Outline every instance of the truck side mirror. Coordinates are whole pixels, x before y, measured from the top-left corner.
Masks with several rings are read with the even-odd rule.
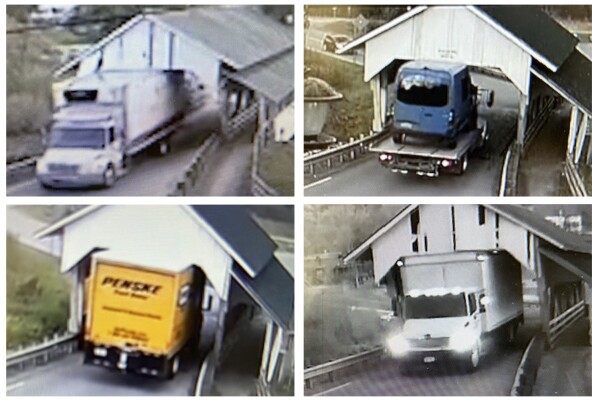
[[[484,294],[479,297],[479,312],[481,313],[485,313],[486,311],[486,304],[488,303],[488,299]]]

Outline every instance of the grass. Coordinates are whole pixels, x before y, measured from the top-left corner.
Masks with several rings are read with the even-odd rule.
[[[7,349],[14,349],[18,347],[31,344],[52,335],[66,330],[69,307],[69,288],[68,283],[59,273],[59,266],[58,259],[20,243],[7,233],[6,282],[6,305],[7,309],[6,336]]]
[[[372,123],[373,115],[372,95],[369,84],[363,81],[363,72],[361,66],[342,61],[312,52],[305,51],[305,66],[310,69],[308,75],[320,78],[326,81],[345,97],[341,101],[333,102],[322,134],[332,135],[341,141],[348,141],[350,137],[358,138],[360,134],[369,135]]]
[[[390,323],[380,320],[380,313],[375,310],[389,310],[390,302],[385,290],[365,287],[356,289],[346,284],[322,287],[305,287],[304,292],[304,368],[310,367],[371,349],[381,345],[389,331]]]
[[[261,149],[258,164],[258,172],[264,181],[277,190],[284,196],[292,196],[294,192],[294,150],[293,143],[286,144],[274,142],[270,142],[267,146]]]

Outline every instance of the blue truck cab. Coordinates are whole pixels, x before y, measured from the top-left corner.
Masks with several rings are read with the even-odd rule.
[[[397,143],[405,143],[408,137],[414,137],[451,142],[462,132],[475,129],[477,124],[477,87],[472,84],[467,65],[446,62],[412,61],[402,65],[398,71],[395,82],[397,89],[394,107],[393,128],[393,140]]]

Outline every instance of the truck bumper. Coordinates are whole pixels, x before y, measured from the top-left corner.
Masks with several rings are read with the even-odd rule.
[[[103,174],[86,174],[68,175],[46,174],[37,174],[38,181],[44,186],[48,187],[63,188],[73,188],[104,185],[104,178]]]
[[[398,359],[402,365],[413,367],[424,365],[440,365],[453,364],[457,362],[461,363],[467,360],[469,356],[469,352],[457,352],[450,350],[438,350],[434,351],[411,351],[396,359]]]
[[[409,172],[414,172],[418,175],[431,177],[435,177],[439,175],[441,171],[441,160],[435,160],[415,156],[413,157],[407,157],[390,154],[386,154],[387,158],[383,159],[382,155],[379,155],[379,161],[384,167],[389,169],[394,172],[398,172],[406,175]]]
[[[167,357],[163,355],[159,356],[150,355],[137,351],[125,351],[115,347],[107,347],[90,343],[86,343],[84,347],[84,363],[103,367],[129,373],[145,374],[153,376],[164,377],[168,377],[169,365],[169,361]]]

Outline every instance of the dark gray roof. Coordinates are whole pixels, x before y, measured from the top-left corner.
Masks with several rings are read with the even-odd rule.
[[[583,109],[588,115],[592,116],[592,62],[577,49],[575,49],[555,73],[536,61],[533,62],[533,69],[549,82],[549,85],[553,87],[559,92],[570,98],[569,101]]]
[[[238,265],[233,265],[233,274],[235,278],[248,293],[269,315],[277,324],[286,329],[293,329],[294,291],[294,279],[274,257],[257,277],[252,278]]]
[[[277,103],[281,101],[292,94],[294,89],[294,51],[291,49],[282,54],[263,62],[261,62],[245,69],[233,72],[227,72],[226,76],[240,83],[253,89],[273,101]]]
[[[539,249],[542,257],[545,257],[554,262],[575,276],[591,285],[592,282],[592,254],[567,251],[563,251],[550,245],[544,244]]]
[[[216,7],[196,7],[180,12],[171,12],[151,17],[168,25],[191,38],[200,42],[221,56],[224,62],[236,69],[242,69],[269,58],[287,49],[292,49],[294,45],[294,34],[293,27],[284,24],[265,14],[256,7],[228,6],[220,6]]]
[[[578,39],[542,10],[539,6],[523,5],[477,5],[476,7],[505,29],[512,33],[558,68],[562,65],[576,47]]]
[[[276,245],[259,225],[254,221],[246,208],[242,206],[228,205],[214,206],[216,205],[196,205],[191,207],[234,251],[243,261],[240,265],[247,264],[253,273],[258,274],[271,262]]]
[[[486,205],[491,209],[517,223],[547,242],[561,250],[584,253],[591,253],[592,247],[592,239],[590,235],[583,235],[567,231],[553,224],[544,218],[543,216],[521,206],[515,205]]]

